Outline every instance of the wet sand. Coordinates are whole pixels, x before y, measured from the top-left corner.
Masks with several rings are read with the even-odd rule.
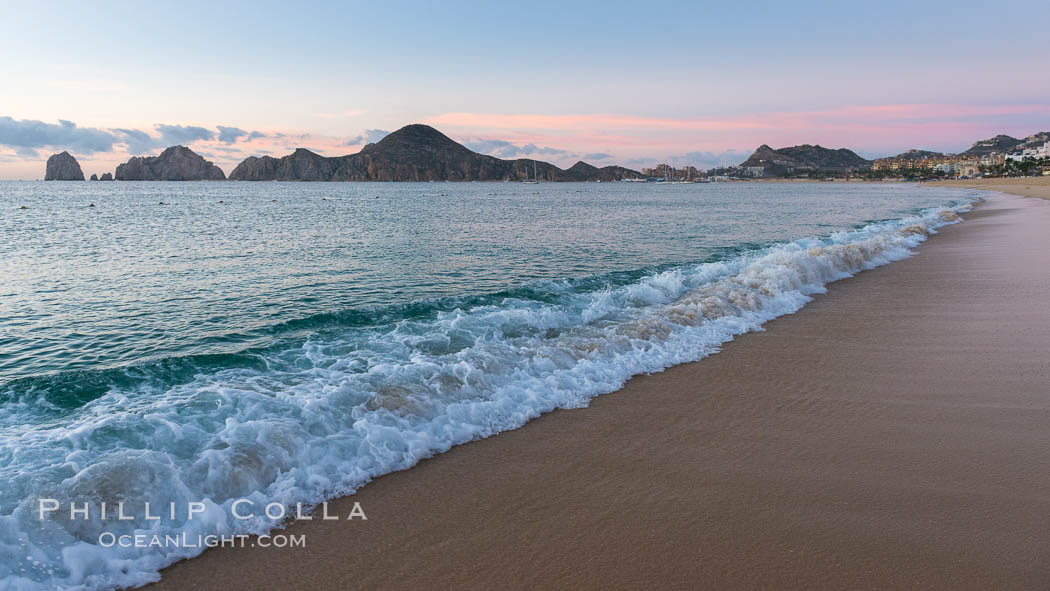
[[[800,312],[768,323],[766,331],[740,337],[711,358],[631,380],[622,390],[596,399],[588,409],[555,412],[513,431],[459,447],[404,472],[387,475],[329,507],[345,516],[355,500],[363,504],[368,522],[298,522],[283,533],[307,535],[306,549],[219,549],[167,569],[156,589],[397,588],[1050,589],[1050,303],[1050,202],[993,194],[961,224],[945,228],[919,248],[919,255],[837,283]]]

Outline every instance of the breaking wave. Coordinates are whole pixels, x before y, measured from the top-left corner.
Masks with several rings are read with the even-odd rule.
[[[211,358],[168,360],[87,375],[47,377],[5,386],[0,402],[0,586],[6,589],[103,588],[141,585],[159,578],[158,570],[200,549],[102,547],[100,532],[190,535],[264,533],[280,524],[261,516],[242,522],[231,517],[230,504],[241,497],[257,503],[312,504],[352,492],[379,475],[409,467],[452,446],[515,428],[553,409],[585,407],[592,397],[619,389],[631,376],[701,359],[737,335],[757,330],[770,319],[797,311],[829,283],[905,257],[939,226],[958,221],[967,203],[828,235],[768,246],[716,261],[676,267],[602,286],[584,281],[549,282],[511,292],[361,317],[327,319],[324,330],[311,329],[299,342]],[[194,519],[109,521],[68,519],[59,512],[52,519],[38,520],[38,497],[61,499],[64,504],[123,500],[133,505],[148,501],[158,507],[205,500],[206,511]],[[91,394],[69,399],[54,392],[84,382]]]

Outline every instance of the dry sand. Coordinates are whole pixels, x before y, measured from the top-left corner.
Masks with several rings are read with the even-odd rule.
[[[838,283],[799,313],[770,322],[765,332],[742,336],[708,359],[632,380],[621,391],[597,398],[589,409],[554,412],[515,431],[459,447],[404,472],[384,476],[331,507],[344,516],[356,500],[367,510],[368,522],[314,522],[293,525],[285,533],[307,534],[307,549],[220,549],[168,568],[157,588],[198,589],[497,588],[1050,589],[1050,270],[1050,202],[991,194],[988,202],[920,247],[919,255]]]
[[[974,188],[998,191],[1031,197],[1037,197],[1050,200],[1050,175],[1040,177],[1010,178],[996,178],[946,181],[933,183],[929,186],[948,186]]]

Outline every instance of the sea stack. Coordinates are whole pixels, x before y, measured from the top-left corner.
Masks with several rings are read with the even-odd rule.
[[[84,181],[85,178],[79,164],[75,158],[65,150],[63,152],[50,156],[47,161],[45,175],[45,181],[59,180],[70,181]]]
[[[208,180],[226,180],[225,175],[221,169],[186,147],[180,145],[167,148],[159,156],[133,157],[127,163],[118,165],[114,179],[125,181],[185,181]]]
[[[107,172],[102,174],[101,178],[98,180],[103,181],[113,181],[114,179],[112,173]]]
[[[97,181],[99,180],[97,174],[95,174],[93,173],[90,178],[89,180],[92,181]]]

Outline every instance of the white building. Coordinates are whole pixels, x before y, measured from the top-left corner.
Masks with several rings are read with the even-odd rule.
[[[1020,161],[1026,158],[1040,159],[1043,158],[1050,158],[1050,142],[1048,142],[1039,147],[1025,149],[1021,152],[1019,152],[1005,155],[1006,160]]]

